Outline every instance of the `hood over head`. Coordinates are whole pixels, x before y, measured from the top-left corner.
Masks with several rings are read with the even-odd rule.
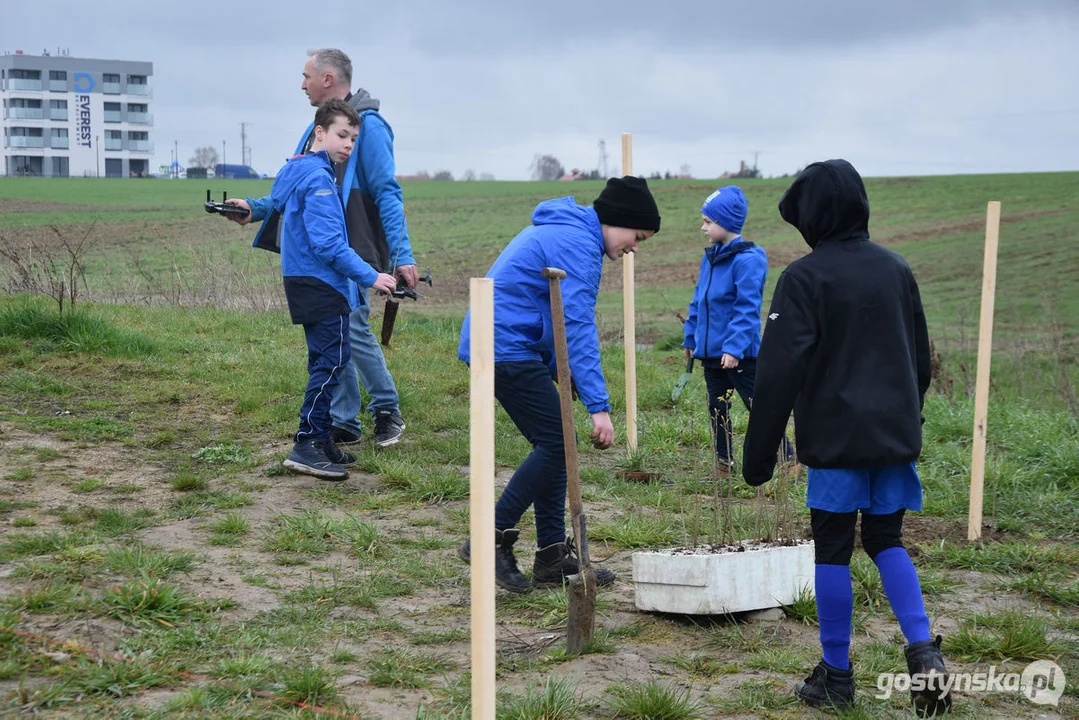
[[[860,175],[850,163],[842,158],[809,164],[798,176],[779,201],[779,211],[784,220],[797,228],[811,249],[824,241],[868,240],[869,204],[864,184]]]

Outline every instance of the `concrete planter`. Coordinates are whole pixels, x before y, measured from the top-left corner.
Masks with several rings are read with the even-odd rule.
[[[639,610],[684,614],[725,614],[772,608],[791,603],[806,585],[812,593],[814,577],[814,547],[811,540],[792,545],[772,545],[754,541],[745,541],[729,546],[711,546],[633,553],[633,575],[636,605]]]

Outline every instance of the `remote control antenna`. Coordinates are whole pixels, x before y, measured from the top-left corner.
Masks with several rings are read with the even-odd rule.
[[[211,190],[209,189],[207,189],[207,202],[211,202],[212,200]]]

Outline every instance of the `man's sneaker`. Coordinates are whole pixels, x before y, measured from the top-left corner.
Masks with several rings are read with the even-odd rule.
[[[513,546],[519,537],[519,530],[513,529],[500,530],[495,529],[495,580],[497,585],[509,591],[517,593],[525,593],[531,590],[532,584],[520,571],[513,553]],[[464,544],[458,549],[458,556],[465,562],[470,564],[470,540],[466,540]]]
[[[811,675],[804,682],[796,683],[795,694],[807,704],[812,707],[848,710],[853,707],[855,692],[853,669],[841,670],[830,665],[822,660],[813,670]]]
[[[571,539],[567,538],[564,542],[556,543],[541,549],[536,552],[533,568],[532,581],[534,586],[561,586],[569,576],[579,574],[579,564],[577,558],[573,555],[575,546]],[[615,573],[605,568],[592,566],[595,572],[597,585],[602,587],[612,584],[616,577]]]
[[[911,644],[905,650],[908,672],[912,679],[911,694],[913,704],[918,717],[931,717],[945,714],[951,709],[952,703],[948,674],[940,648],[942,637],[938,635],[935,639]],[[914,683],[916,677],[920,682]]]
[[[339,449],[333,441],[325,444],[324,448],[327,458],[334,464],[345,466],[350,466],[356,463],[357,458],[353,453]]]
[[[331,426],[331,437],[336,445],[346,445],[358,443],[361,439],[361,435],[353,431],[335,426]]]
[[[283,464],[286,468],[298,473],[310,475],[322,479],[338,481],[347,479],[349,475],[348,470],[344,467],[331,461],[326,452],[326,445],[332,446],[332,442],[327,440],[306,439],[296,442],[293,449]]]
[[[398,443],[406,426],[399,412],[387,410],[378,410],[375,414],[375,444],[379,447],[386,447]]]

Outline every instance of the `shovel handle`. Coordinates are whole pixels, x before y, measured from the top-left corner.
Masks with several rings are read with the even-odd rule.
[[[694,362],[694,358],[691,354],[687,360],[685,371],[687,374],[692,373]]]

